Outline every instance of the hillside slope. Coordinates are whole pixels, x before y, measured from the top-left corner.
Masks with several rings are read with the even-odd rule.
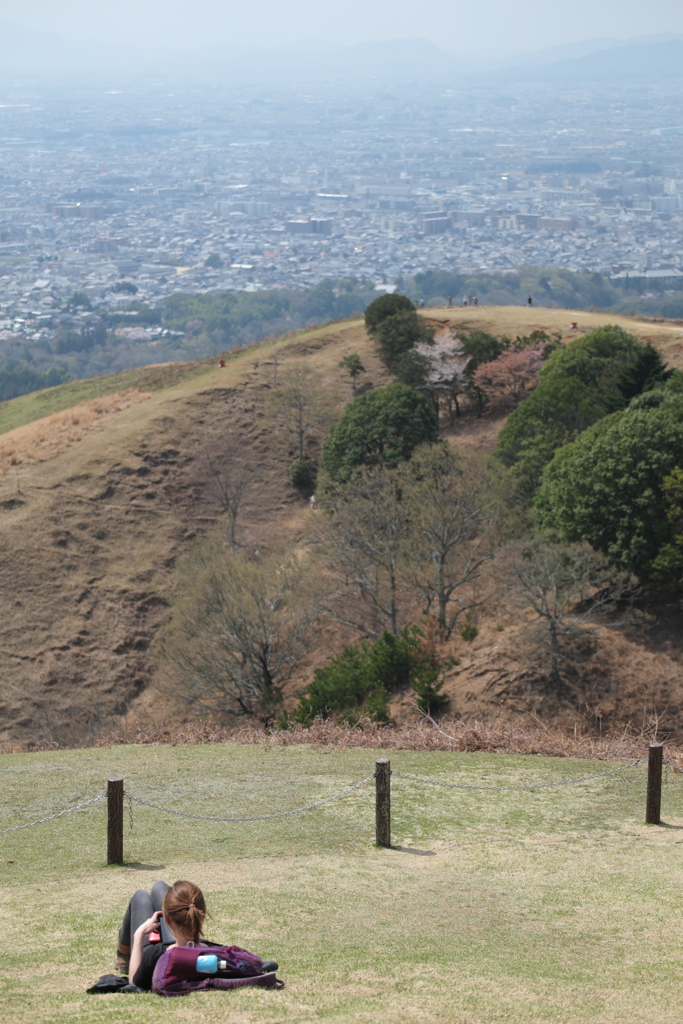
[[[61,445],[38,453],[26,422],[61,408],[69,396],[59,388],[0,406],[0,425],[19,428],[0,436],[0,442],[14,444],[12,461],[0,470],[0,662],[0,741],[84,738],[129,714],[166,715],[150,650],[156,632],[168,618],[176,560],[196,536],[215,524],[218,514],[197,477],[196,465],[207,452],[217,456],[230,443],[257,470],[258,480],[245,518],[247,546],[295,544],[309,516],[308,503],[289,483],[286,463],[275,452],[272,424],[262,410],[274,376],[273,351],[280,365],[305,357],[327,383],[335,383],[344,402],[352,398],[351,384],[337,365],[344,354],[359,352],[368,371],[366,379],[379,386],[388,379],[369,344],[361,321],[347,321],[231,353],[224,368],[210,362],[160,368],[67,386],[79,403],[126,388],[136,389],[141,400],[93,417]],[[517,657],[514,622],[495,632],[505,609],[491,609],[490,629],[483,622],[477,642],[462,653],[462,664],[447,684],[454,710],[464,714],[535,712],[568,716],[591,702],[583,692],[539,696]],[[674,707],[683,706],[683,681],[679,642],[671,637],[628,639],[619,634],[620,665],[627,676],[637,654],[638,678],[646,681],[621,705],[609,670],[592,704],[612,705],[605,721],[616,722],[665,707],[673,728],[683,730]],[[545,327],[572,336],[571,321],[584,330],[613,321],[656,343],[672,364],[681,365],[682,327],[563,310],[482,308],[428,310],[430,317],[510,335]],[[491,450],[500,422],[488,418],[461,421],[452,440]]]

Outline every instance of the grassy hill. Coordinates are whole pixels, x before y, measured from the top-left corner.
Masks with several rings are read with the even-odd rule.
[[[392,784],[393,849],[375,848],[372,784],[306,814],[259,822],[232,824],[179,818],[134,802],[132,830],[125,815],[125,865],[105,868],[106,812],[102,803],[2,837],[4,937],[2,1003],[6,1019],[16,1021],[219,1022],[405,1022],[409,1024],[490,1024],[503,1020],[524,1024],[596,1021],[605,1024],[656,1020],[671,1024],[681,1019],[681,952],[675,939],[680,911],[678,831],[683,827],[683,785],[679,775],[664,773],[663,827],[644,826],[646,768],[642,766],[582,783],[535,791],[448,790],[394,777]],[[382,751],[225,745],[117,747],[2,757],[3,797],[0,830],[45,816],[102,792],[107,776],[122,775],[130,793],[176,810],[223,816],[289,810],[333,794],[369,775]],[[157,878],[192,878],[204,889],[210,914],[208,937],[245,946],[279,962],[285,990],[195,994],[184,999],[85,995],[85,988],[114,967],[116,934],[127,902],[135,888],[149,888]],[[575,780],[614,765],[554,758],[390,751],[393,771],[473,785],[507,786]]]
[[[337,364],[343,355],[358,351],[368,371],[366,378],[379,386],[388,379],[365,334],[361,320],[333,324],[230,353],[222,369],[216,360],[145,368],[114,376],[76,382],[4,403],[0,408],[0,585],[3,612],[0,627],[0,741],[80,739],[130,715],[163,717],[169,711],[161,702],[160,676],[152,655],[154,637],[169,615],[176,561],[192,540],[215,524],[219,513],[197,481],[194,467],[204,453],[220,453],[227,442],[238,445],[244,459],[258,469],[258,484],[247,508],[245,545],[296,545],[304,533],[309,503],[289,483],[286,462],[275,452],[272,422],[265,413],[265,401],[277,367],[305,358],[325,382],[338,387],[340,405],[352,397],[351,383]],[[503,715],[532,710],[542,715],[557,713],[557,698],[537,694],[521,670],[513,626],[498,607],[449,679],[447,689],[459,714],[498,709]],[[645,641],[615,635],[610,641],[621,670],[619,693],[606,681],[596,700],[617,721],[642,720],[647,708],[667,708],[672,727],[682,728],[677,709],[683,706],[683,677],[676,626],[662,620]],[[465,328],[478,327],[496,334],[527,334],[533,329],[560,330],[566,338],[601,324],[617,322],[644,339],[652,339],[673,366],[683,364],[680,325],[556,309],[481,307],[426,310],[425,315]],[[492,450],[501,421],[486,417],[463,421],[449,434],[452,442]],[[580,694],[571,696],[568,708],[588,703]]]

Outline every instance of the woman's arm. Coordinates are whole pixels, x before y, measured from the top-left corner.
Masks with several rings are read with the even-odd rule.
[[[134,934],[133,945],[131,951],[128,976],[132,981],[141,963],[144,937],[159,926],[159,918],[162,912],[157,911],[137,928]]]

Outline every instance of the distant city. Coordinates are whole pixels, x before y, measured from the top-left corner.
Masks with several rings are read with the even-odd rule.
[[[323,279],[359,279],[378,291],[395,289],[424,271],[500,272],[527,265],[603,274],[616,282],[637,277],[646,296],[648,280],[677,292],[683,278],[683,106],[678,82],[591,86],[483,81],[451,89],[433,83],[332,88],[182,85],[168,77],[108,87],[94,79],[54,85],[35,78],[0,83],[0,338],[52,339],[70,296],[85,295],[94,310],[126,310],[132,292],[113,289],[125,281],[136,286],[135,302],[159,309],[171,293],[311,288]],[[464,296],[442,296],[460,304]]]

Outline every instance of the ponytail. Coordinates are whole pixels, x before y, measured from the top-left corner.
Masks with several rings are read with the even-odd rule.
[[[191,938],[195,943],[199,942],[203,932],[204,921],[206,916],[206,906],[203,894],[197,885],[189,881],[179,880],[165,893],[163,901],[163,915],[172,927],[176,927]]]

